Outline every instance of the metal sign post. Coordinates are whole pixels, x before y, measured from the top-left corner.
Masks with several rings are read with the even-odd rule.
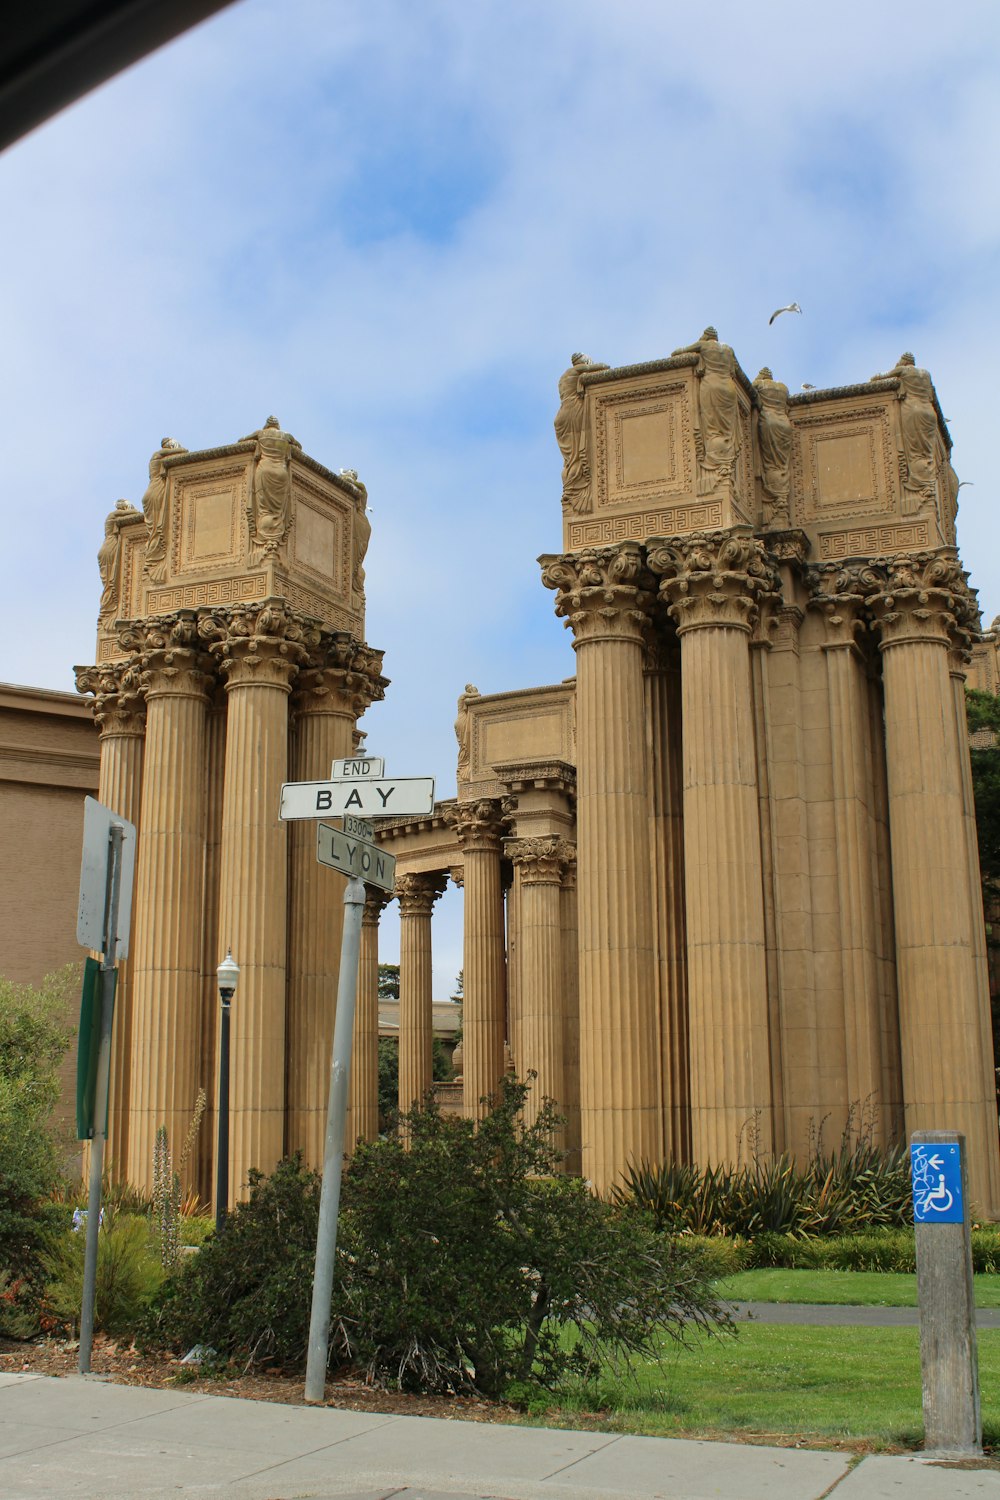
[[[331,1064],[327,1120],[305,1384],[305,1401],[321,1403],[324,1398],[343,1157],[345,1144],[347,1100],[356,997],[361,930],[365,898],[364,882],[352,875],[344,894],[345,908],[334,1037]]]
[[[102,942],[101,983],[101,1015],[91,1152],[79,1348],[79,1372],[86,1375],[90,1370],[93,1332],[103,1167],[107,1122],[119,910],[121,904],[123,829],[120,824],[112,823],[109,832],[104,938]]]
[[[911,1138],[911,1163],[916,1251],[925,1450],[953,1454],[979,1454],[983,1450],[974,1295],[964,1137],[951,1131],[915,1132]]]
[[[282,786],[279,816],[282,820],[312,819],[318,822],[317,859],[348,876],[331,1063],[328,1109],[305,1384],[305,1401],[315,1403],[324,1400],[339,1207],[345,1141],[347,1102],[356,1001],[365,882],[392,890],[396,859],[370,842],[374,831],[369,819],[399,816],[427,816],[433,811],[434,778],[385,778],[382,758],[361,755],[333,763],[333,778],[328,782],[287,783]],[[343,818],[343,830],[323,825],[322,820],[337,816]]]

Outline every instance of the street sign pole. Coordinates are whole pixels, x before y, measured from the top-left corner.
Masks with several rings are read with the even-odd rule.
[[[979,1455],[982,1451],[982,1430],[965,1137],[954,1131],[925,1131],[911,1134],[911,1154],[925,1451],[943,1454]]]
[[[109,829],[109,850],[101,970],[101,1024],[97,1071],[94,1125],[91,1147],[88,1205],[79,1349],[79,1373],[90,1373],[101,1204],[102,1180],[107,1121],[119,910],[121,898],[124,829],[120,823],[112,822]]]
[[[365,884],[353,875],[348,881],[344,896],[345,907],[330,1080],[323,1172],[319,1214],[305,1386],[305,1401],[316,1403],[324,1400],[343,1157],[345,1142],[347,1101],[356,999],[362,918],[365,900]]]

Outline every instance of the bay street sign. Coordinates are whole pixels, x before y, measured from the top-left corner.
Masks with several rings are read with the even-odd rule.
[[[280,820],[318,819],[351,815],[362,819],[397,816],[417,817],[430,815],[433,811],[434,795],[434,778],[386,778],[374,780],[367,779],[288,783],[282,785],[279,815]]]
[[[396,858],[373,844],[355,838],[321,821],[317,826],[317,859],[321,864],[335,869],[347,876],[353,876],[389,892],[394,889]]]
[[[116,826],[122,830],[120,883],[116,928],[117,956],[124,959],[128,954],[136,849],[136,829],[132,823],[116,814],[92,797],[84,798],[84,828],[77,922],[77,941],[83,946],[99,952],[104,950],[106,909],[109,892],[109,856],[111,827]]]

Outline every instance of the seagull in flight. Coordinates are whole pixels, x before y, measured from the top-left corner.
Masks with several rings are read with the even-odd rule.
[[[781,307],[774,311],[769,319],[769,326],[771,326],[780,315],[784,313],[803,313],[800,306],[796,301],[786,306]]]

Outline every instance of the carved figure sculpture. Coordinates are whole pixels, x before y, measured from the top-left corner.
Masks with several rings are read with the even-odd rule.
[[[875,375],[873,379],[896,378],[898,382],[898,399],[900,403],[900,422],[903,452],[906,468],[905,489],[931,499],[936,497],[938,420],[931,377],[927,371],[916,367],[913,353],[904,352],[895,367],[884,375]]]
[[[352,568],[353,590],[359,594],[363,592],[365,577],[363,563],[369,546],[371,534],[371,525],[367,515],[367,489],[354,469],[340,469],[341,475],[350,481],[355,488],[359,492],[355,498],[356,510],[353,531],[353,555]]]
[[[256,561],[267,552],[274,552],[287,533],[291,519],[291,480],[290,459],[292,451],[302,447],[294,437],[281,429],[278,419],[273,415],[268,417],[263,427],[241,441],[255,440],[257,445],[253,491],[248,510],[251,538],[256,545]]]
[[[699,357],[697,372],[699,379],[699,428],[700,444],[699,459],[702,472],[698,487],[700,493],[709,493],[720,480],[730,478],[740,447],[739,404],[735,380],[736,360],[732,348],[720,343],[716,329],[711,326],[705,329],[700,339],[689,345],[674,351],[674,356],[695,352]]]
[[[166,500],[167,478],[164,463],[165,458],[170,455],[187,451],[178,441],[169,437],[164,437],[159,448],[151,457],[149,464],[149,482],[141,502],[147,530],[147,542],[145,556],[145,568],[153,582],[163,582],[166,575],[166,553],[167,549],[166,528]]]
[[[788,414],[789,389],[784,383],[774,379],[770,368],[762,367],[754,382],[759,404],[757,419],[758,442],[761,464],[762,485],[766,494],[787,519],[790,484],[791,459],[794,433]]]
[[[590,509],[590,485],[591,475],[585,419],[585,400],[581,377],[584,372],[609,368],[606,364],[593,361],[581,353],[574,353],[571,358],[571,365],[560,378],[558,385],[560,404],[554,423],[556,438],[563,457],[562,486],[562,504],[577,513],[583,513]]]
[[[455,723],[455,733],[458,744],[457,777],[458,781],[468,780],[471,758],[471,742],[468,704],[469,700],[480,696],[479,690],[472,684],[466,684],[464,692],[458,699],[458,713]]]
[[[106,518],[104,539],[97,555],[98,567],[103,587],[98,614],[102,619],[114,614],[120,596],[120,581],[121,538],[118,523],[125,516],[137,516],[138,512],[127,499],[119,499],[115,508]]]

